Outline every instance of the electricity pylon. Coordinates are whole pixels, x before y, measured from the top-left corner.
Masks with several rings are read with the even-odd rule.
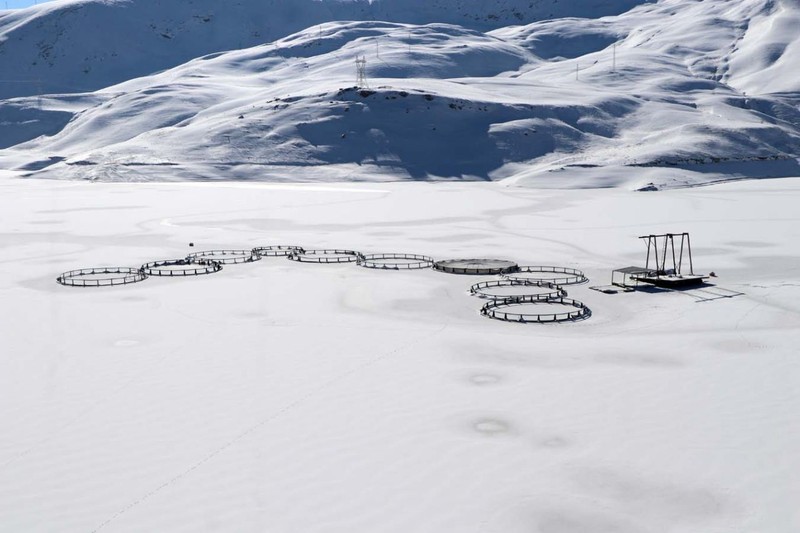
[[[369,86],[367,81],[366,72],[366,65],[367,61],[365,56],[356,56],[357,78],[357,86],[361,88],[368,88]]]

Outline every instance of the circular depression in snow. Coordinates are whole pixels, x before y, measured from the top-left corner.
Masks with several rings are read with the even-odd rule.
[[[473,423],[473,429],[479,433],[488,436],[496,436],[511,433],[511,425],[507,422],[503,420],[490,418],[486,418],[478,420]]]
[[[114,346],[116,347],[125,348],[137,346],[139,343],[139,341],[128,339],[122,339],[114,342]]]

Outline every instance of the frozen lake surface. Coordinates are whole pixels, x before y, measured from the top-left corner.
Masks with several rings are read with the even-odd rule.
[[[588,533],[669,533],[793,532],[800,528],[800,428],[796,419],[800,408],[800,217],[796,208],[800,179],[778,179],[651,193],[617,190],[514,190],[499,184],[425,184],[327,185],[99,183],[0,179],[0,340],[0,531],[166,531]],[[594,311],[590,320],[572,324],[515,326],[479,316],[482,301],[469,295],[469,285],[482,279],[434,272],[369,270],[352,264],[320,265],[268,258],[197,278],[151,279],[125,287],[86,289],[59,286],[54,279],[62,271],[93,266],[130,266],[212,249],[245,249],[273,245],[350,249],[368,253],[414,253],[441,259],[497,256],[524,265],[559,265],[584,270],[591,283],[565,288]],[[609,283],[611,269],[645,261],[639,234],[691,231],[696,272],[716,272],[715,284],[745,295],[701,303],[693,292],[601,294],[587,287]]]

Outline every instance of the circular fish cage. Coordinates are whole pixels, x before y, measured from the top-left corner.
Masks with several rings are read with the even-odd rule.
[[[573,321],[586,319],[591,316],[591,311],[586,305],[579,301],[563,297],[544,300],[522,297],[490,301],[481,308],[481,314],[486,317],[507,322],[526,323],[551,323]],[[552,306],[550,311],[557,307],[565,310],[561,311],[543,313],[533,311],[538,306]]]
[[[287,258],[294,261],[313,263],[349,263],[359,261],[362,256],[359,252],[351,250],[327,249],[314,249],[308,250],[298,249],[287,255]]]
[[[94,287],[113,286],[130,284],[144,281],[148,277],[142,269],[122,267],[94,267],[69,271],[63,273],[55,280],[60,284],[67,286],[84,287]]]
[[[541,281],[551,283],[558,285],[568,285],[584,283],[589,280],[582,271],[575,269],[566,267],[546,266],[520,266],[515,272],[504,274],[507,279],[534,281]]]
[[[470,293],[475,296],[486,299],[493,300],[500,300],[512,298],[526,298],[538,300],[546,300],[565,297],[567,293],[564,289],[553,283],[540,281],[509,279],[502,279],[477,283],[471,286]]]
[[[193,261],[186,259],[169,260],[155,261],[144,264],[141,268],[144,273],[149,276],[169,277],[196,276],[210,274],[218,272],[222,270],[222,264],[216,261],[206,260],[201,260]]]
[[[302,247],[297,246],[279,245],[268,246],[253,248],[252,253],[261,257],[285,257],[296,251],[300,251],[301,253],[304,251]]]
[[[405,270],[424,269],[432,267],[434,260],[430,257],[422,255],[412,254],[391,253],[387,254],[374,254],[364,255],[359,259],[358,263],[361,267],[376,269]]]
[[[221,264],[239,264],[252,262],[260,260],[261,256],[256,253],[252,250],[208,250],[194,253],[187,255],[186,259],[191,262],[195,263],[203,261],[212,261]]]
[[[472,275],[495,275],[516,272],[518,268],[518,264],[511,261],[498,259],[454,259],[438,261],[433,264],[433,268],[438,271],[451,274]]]

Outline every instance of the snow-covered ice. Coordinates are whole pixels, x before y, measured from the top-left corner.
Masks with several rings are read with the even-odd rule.
[[[124,184],[2,178],[0,182],[0,226],[2,230],[0,333],[0,531],[56,531],[497,532],[794,532],[800,523],[800,429],[797,425],[800,327],[800,238],[796,200],[800,187],[798,179],[765,180],[650,193],[621,190],[516,190],[497,184]],[[715,282],[744,296],[699,303],[686,293],[600,295],[584,285],[567,289],[593,309],[592,319],[574,324],[522,326],[491,321],[477,314],[481,301],[467,294],[473,278],[426,271],[377,271],[350,265],[311,265],[276,258],[227,267],[218,274],[192,279],[152,279],[122,288],[80,289],[58,286],[54,277],[66,269],[107,264],[125,266],[200,250],[284,244],[426,254],[436,258],[504,256],[524,264],[550,263],[584,269],[594,284],[608,283],[611,268],[642,262],[644,250],[637,235],[664,231],[691,231],[696,271],[718,273]]]
[[[800,7],[797,0],[236,0],[59,0],[0,15],[0,532],[268,531],[278,533],[795,533],[800,530],[800,361],[800,77]],[[592,281],[565,289],[593,310],[589,320],[559,324],[510,324],[483,318],[469,285],[485,279],[423,270],[389,271],[268,258],[195,278],[150,278],[130,286],[83,289],[56,284],[59,273],[83,267],[133,267],[207,250],[276,246],[416,254],[439,260],[484,257],[581,269]],[[604,294],[589,288],[610,283],[611,269],[644,263],[643,234],[687,231],[692,235],[695,272],[716,272],[715,289]],[[367,58],[367,86],[356,87],[356,57]]]

